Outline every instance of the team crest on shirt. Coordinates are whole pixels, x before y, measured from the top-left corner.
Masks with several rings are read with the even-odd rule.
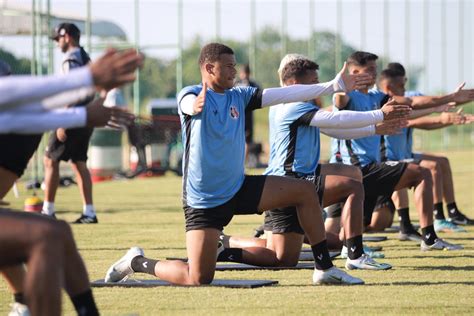
[[[234,106],[230,106],[230,116],[234,119],[238,119],[239,117],[239,113],[236,107]]]

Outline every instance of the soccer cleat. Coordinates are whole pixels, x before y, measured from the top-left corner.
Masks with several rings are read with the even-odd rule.
[[[451,218],[448,220],[458,225],[474,225],[474,221],[463,214],[458,210],[452,209],[453,210],[449,210],[449,217]]]
[[[80,215],[82,216],[75,221],[71,223],[76,224],[94,224],[98,223],[98,220],[96,216],[92,217],[84,215]]]
[[[40,214],[44,216],[49,217],[53,219],[57,219],[55,213],[50,214],[52,215],[41,212]]]
[[[363,246],[364,253],[368,255],[369,257],[374,258],[385,258],[385,256],[382,252],[378,252],[374,251],[369,247]],[[346,246],[343,246],[341,250],[340,258],[344,259],[348,258],[348,250]]]
[[[434,222],[434,228],[436,232],[467,232],[465,229],[457,225],[453,222],[444,219],[442,220],[435,219]]]
[[[411,241],[420,242],[422,239],[421,234],[420,234],[416,231],[408,232],[404,232],[400,231],[399,234],[399,240],[402,241]]]
[[[134,272],[131,266],[132,259],[138,256],[144,256],[143,249],[137,247],[133,247],[128,250],[126,254],[112,265],[108,270],[105,277],[105,282],[118,282],[127,280],[129,276],[133,274]]]
[[[16,302],[10,305],[12,308],[8,315],[9,316],[30,316],[30,313],[28,308],[26,305]]]
[[[421,249],[422,251],[439,250],[445,250],[449,251],[454,250],[459,250],[463,249],[463,246],[449,243],[439,238],[438,237],[433,245],[427,245],[424,240],[421,243]]]
[[[392,268],[393,267],[389,264],[383,263],[379,263],[374,260],[366,254],[362,254],[362,256],[356,259],[351,259],[347,258],[345,266],[348,270],[360,269],[365,270],[387,270]]]
[[[423,239],[422,238],[421,234],[417,231],[411,223],[410,223],[406,225],[401,225],[399,235],[399,240],[404,241],[412,241],[419,242]]]
[[[254,237],[257,238],[261,237],[264,233],[264,225],[262,225],[260,226],[255,229],[254,230]]]
[[[325,270],[319,270],[315,269],[313,275],[313,284],[316,285],[360,285],[365,284],[363,280],[352,276],[345,272],[333,266],[329,269]]]
[[[219,256],[226,248],[224,245],[225,244],[221,241],[218,241],[218,247],[216,253],[216,260],[217,260]]]

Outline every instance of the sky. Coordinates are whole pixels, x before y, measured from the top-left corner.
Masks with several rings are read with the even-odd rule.
[[[426,93],[453,90],[462,80],[466,80],[468,86],[474,87],[473,43],[474,39],[474,0],[430,0],[426,2],[428,18],[424,25],[424,1],[420,0],[313,0],[314,30],[319,31],[340,31],[343,40],[356,48],[387,56],[392,60],[428,69],[423,74],[419,88]],[[183,0],[183,21],[184,46],[197,35],[206,40],[215,40],[216,36],[244,41],[248,41],[251,33],[251,0]],[[144,46],[177,44],[177,16],[178,0],[139,0],[139,43]],[[284,8],[287,16],[287,33],[293,38],[306,38],[311,31],[310,14],[310,0],[255,0],[257,29],[270,25],[280,30]],[[91,0],[92,18],[111,21],[123,28],[131,42],[135,41],[134,0]],[[86,17],[86,0],[51,0],[52,14],[78,17]],[[31,42],[29,38],[8,37],[0,35],[0,46],[12,51],[21,56],[31,56]],[[177,52],[175,48],[146,49],[146,54],[161,57],[174,58]],[[4,5],[17,5],[31,7],[31,0],[0,0],[0,8]],[[220,20],[216,21],[216,2],[221,11]],[[56,60],[61,60],[58,52]],[[446,26],[443,33],[443,22]]]

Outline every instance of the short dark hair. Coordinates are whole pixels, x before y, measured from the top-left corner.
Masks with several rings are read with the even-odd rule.
[[[81,33],[79,29],[75,24],[71,23],[61,23],[55,28],[54,33],[51,38],[52,39],[56,41],[58,41],[60,37],[64,36],[66,33],[76,41],[79,42]]]
[[[216,61],[219,60],[220,56],[224,54],[234,55],[234,54],[233,50],[229,47],[223,44],[217,43],[210,43],[202,47],[199,58],[199,64],[201,67],[204,63],[209,62],[211,63]]]
[[[314,71],[319,69],[319,65],[311,60],[305,59],[296,59],[286,64],[282,70],[281,75],[282,82],[286,82],[289,78],[294,78],[298,79],[305,75],[309,71]]]
[[[370,61],[374,61],[378,59],[378,56],[372,53],[360,51],[357,51],[352,54],[351,54],[347,60],[347,64],[350,65],[364,66],[365,65]]]
[[[391,69],[397,71],[403,76],[407,75],[406,74],[406,71],[404,67],[401,63],[396,62],[392,62],[387,65],[387,69]]]
[[[388,68],[386,69],[385,69],[381,72],[379,77],[379,81],[395,79],[400,77],[404,77],[404,74],[402,73],[397,69]]]

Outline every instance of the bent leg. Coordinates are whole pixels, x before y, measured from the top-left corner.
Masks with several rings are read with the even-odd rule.
[[[28,269],[25,282],[25,293],[31,313],[35,315],[60,315],[61,301],[61,284],[63,277],[63,245],[61,239],[61,232],[56,221],[33,214],[7,211],[0,211],[0,220],[3,224],[0,234],[0,267],[9,266],[26,262]]]
[[[161,279],[165,280],[174,284],[185,285],[198,285],[211,283],[214,277],[215,270],[218,239],[220,232],[218,229],[210,228],[191,230],[186,233],[186,243],[188,259],[188,263],[177,260],[169,261],[159,261],[155,267],[155,275]]]
[[[415,187],[415,193],[414,195],[415,203],[420,219],[420,226],[423,228],[433,224],[433,210],[432,177],[430,171],[417,165],[409,163],[397,184],[394,190],[399,190],[404,188]]]

